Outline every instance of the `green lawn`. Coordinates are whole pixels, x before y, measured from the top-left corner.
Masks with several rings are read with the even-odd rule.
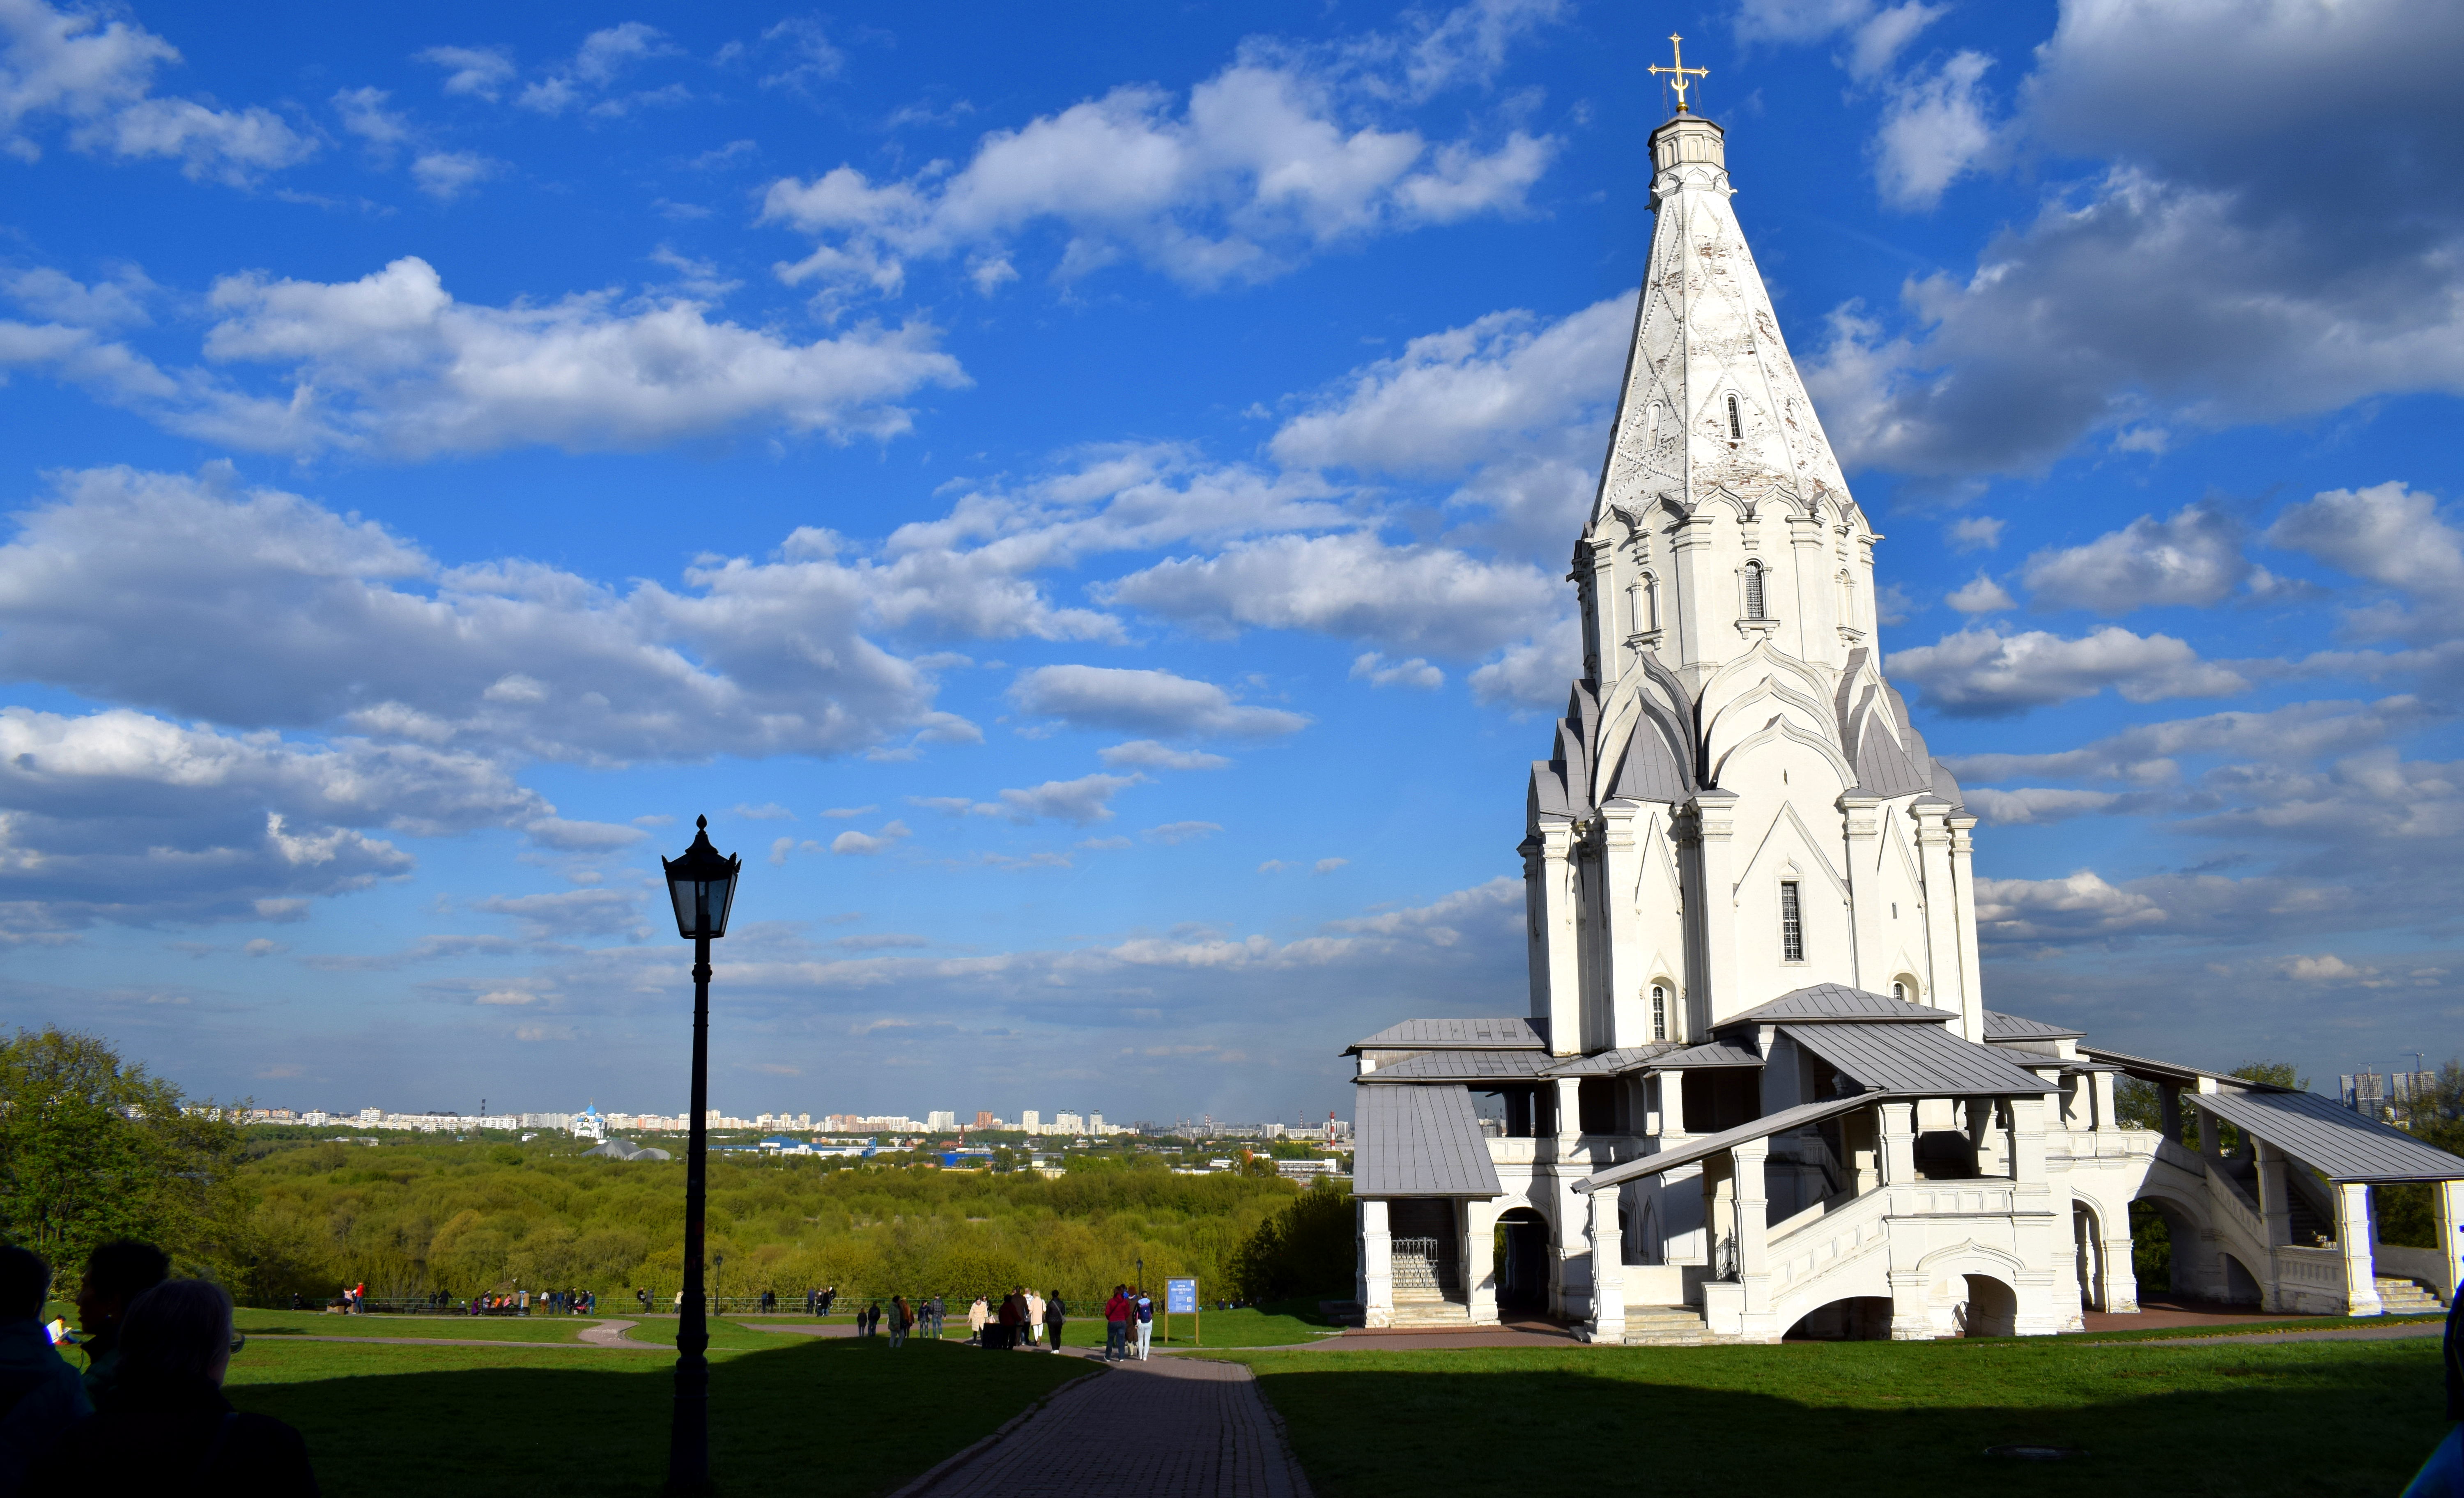
[[[242,1308],[234,1310],[234,1328],[251,1336],[296,1335],[394,1337],[534,1341],[545,1343],[574,1342],[582,1330],[604,1318],[563,1317],[490,1317],[388,1314],[350,1315]]]
[[[2171,1495],[2387,1494],[2398,1491],[2445,1430],[2438,1340],[2182,1347],[2145,1342],[2088,1344],[2033,1338],[1969,1342],[1800,1344],[1776,1347],[1232,1354],[1254,1368],[1320,1498],[1424,1498],[1433,1492],[1721,1494],[1820,1490],[1829,1498],[1984,1491],[2067,1495],[2116,1485]],[[2073,1461],[2033,1464],[1982,1455],[1989,1445],[2041,1443],[2088,1452]]]
[[[328,1498],[426,1498],[429,1495],[653,1495],[663,1481],[673,1384],[671,1354],[572,1348],[410,1347],[252,1340],[234,1360],[228,1391],[239,1408],[276,1416],[300,1428]],[[713,1473],[720,1494],[812,1493],[827,1497],[886,1493],[984,1435],[1068,1379],[1095,1372],[1082,1359],[993,1356],[957,1346],[888,1350],[885,1341],[826,1340],[737,1332],[759,1349],[715,1356],[712,1369]]]

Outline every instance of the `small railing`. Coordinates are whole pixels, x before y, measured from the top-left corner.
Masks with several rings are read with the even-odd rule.
[[[1433,1237],[1398,1237],[1392,1240],[1392,1275],[1394,1288],[1442,1291],[1440,1258],[1440,1241]]]

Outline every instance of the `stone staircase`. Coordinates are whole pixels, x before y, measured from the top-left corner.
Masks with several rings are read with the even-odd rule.
[[[1623,1342],[1629,1346],[1695,1346],[1735,1340],[1711,1333],[1702,1314],[1691,1307],[1630,1307],[1626,1310],[1626,1331]]]
[[[2390,1315],[2439,1314],[2446,1309],[2436,1296],[2418,1281],[2404,1277],[2374,1276],[2375,1288],[2386,1312]]]
[[[2300,1192],[2295,1191],[2288,1201],[2289,1222],[2291,1242],[2298,1246],[2330,1247],[2335,1245],[2333,1222],[2324,1221]]]
[[[1470,1323],[1468,1307],[1463,1301],[1452,1298],[1437,1289],[1406,1289],[1399,1285],[1394,1289],[1391,1326],[1397,1329],[1415,1329],[1468,1327]]]
[[[1398,1238],[1394,1241],[1392,1260],[1393,1328],[1421,1328],[1469,1326],[1468,1304],[1450,1293],[1454,1267],[1441,1258],[1439,1243],[1432,1238]]]

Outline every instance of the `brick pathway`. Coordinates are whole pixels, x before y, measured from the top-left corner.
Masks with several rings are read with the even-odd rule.
[[[1045,1406],[996,1437],[899,1491],[897,1498],[1035,1498],[1039,1494],[1078,1498],[1310,1498],[1310,1490],[1246,1366],[1176,1356],[1120,1364],[1067,1386]]]

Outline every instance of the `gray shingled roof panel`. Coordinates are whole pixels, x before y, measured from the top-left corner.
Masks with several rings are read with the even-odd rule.
[[[1370,1049],[1417,1050],[1447,1048],[1511,1049],[1529,1048],[1546,1049],[1546,1031],[1535,1022],[1517,1017],[1458,1019],[1442,1018],[1407,1020],[1348,1046],[1345,1055]]]
[[[2183,1100],[2253,1135],[2341,1183],[2464,1179],[2464,1160],[2383,1122],[2358,1114],[2319,1094],[2291,1091],[2183,1093]]]
[[[1541,1049],[1435,1049],[1383,1066],[1356,1079],[1362,1083],[1463,1081],[1467,1082],[1529,1082],[1536,1079],[1551,1067],[1552,1058]]]
[[[1551,1077],[1602,1077],[1621,1075],[1647,1068],[1660,1058],[1684,1049],[1680,1042],[1660,1042],[1640,1046],[1614,1049],[1560,1062],[1546,1067],[1544,1074]]]
[[[1935,1027],[1901,1024],[1833,1024],[1781,1026],[1781,1032],[1870,1091],[1906,1095],[1936,1096],[2040,1094],[2058,1090],[2057,1087],[2008,1060],[2003,1053],[1960,1039]]]
[[[2232,1077],[2230,1073],[2210,1070],[2120,1052],[2101,1046],[2078,1046],[2081,1054],[2093,1060],[2114,1064],[2132,1075],[2147,1074],[2151,1077],[2161,1077],[2173,1084],[2194,1086],[2199,1079],[2206,1078],[2228,1082],[2235,1088],[2262,1091],[2287,1091],[2291,1089]]]
[[[1855,1022],[1859,1023],[1906,1023],[1924,1021],[1938,1023],[1957,1019],[1950,1012],[1835,983],[1823,983],[1791,992],[1764,1004],[1718,1023],[1715,1030],[1751,1024]]]
[[[1750,1140],[1792,1131],[1876,1102],[1872,1097],[1857,1096],[1799,1105],[1721,1133],[1707,1135],[1639,1159],[1615,1165],[1573,1183],[1576,1192],[1595,1191],[1699,1161]]]
[[[1503,1192],[1467,1090],[1463,1085],[1360,1087],[1355,1099],[1353,1195],[1364,1198],[1460,1197],[1491,1198]]]
[[[1649,1063],[1649,1070],[1664,1070],[1717,1067],[1761,1067],[1765,1059],[1754,1051],[1723,1043],[1711,1042],[1660,1056]]]
[[[1984,1039],[1988,1042],[2065,1039],[2081,1038],[2085,1032],[2057,1026],[2038,1021],[1990,1010],[1984,1010]]]

